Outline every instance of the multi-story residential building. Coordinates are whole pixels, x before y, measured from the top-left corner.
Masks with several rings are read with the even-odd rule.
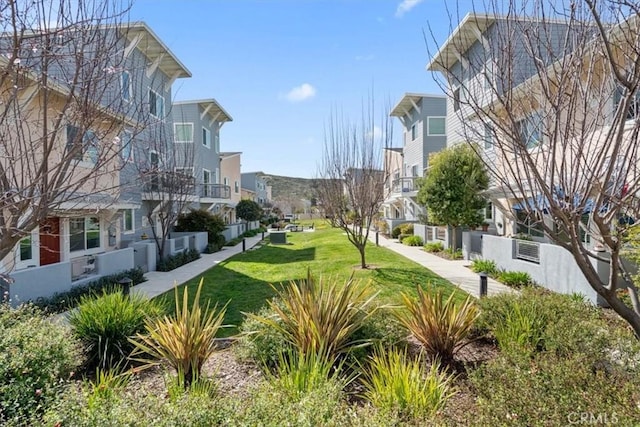
[[[249,172],[241,174],[241,187],[251,192],[255,193],[255,201],[261,205],[270,203],[271,199],[271,186],[267,185],[267,180],[263,172]]]
[[[174,102],[172,110],[175,159],[175,169],[195,178],[195,191],[198,201],[192,205],[223,215],[231,209],[231,187],[221,176],[220,130],[225,123],[232,121],[232,117],[225,111],[215,99]]]
[[[132,23],[119,27],[86,28],[88,36],[67,38],[62,35],[55,36],[60,59],[49,64],[47,88],[53,90],[48,99],[59,94],[60,106],[48,102],[50,117],[58,117],[60,111],[65,111],[62,129],[55,138],[62,156],[72,156],[74,160],[64,172],[84,181],[82,185],[68,188],[64,203],[50,202],[46,209],[47,215],[16,248],[17,262],[3,260],[4,270],[14,271],[31,266],[27,274],[14,274],[19,298],[34,298],[48,295],[99,276],[132,268],[135,264],[133,249],[124,249],[145,234],[151,235],[154,213],[162,199],[150,191],[151,187],[161,188],[170,172],[168,165],[172,164],[173,122],[166,106],[171,105],[171,86],[177,78],[190,77],[190,73],[145,23]],[[39,73],[44,63],[37,48],[52,36],[44,32],[25,37],[25,53],[21,59],[22,67]],[[81,89],[84,95],[82,107],[68,108],[71,91],[79,93]],[[78,49],[100,56],[86,62],[76,61]],[[78,89],[74,80],[68,77],[81,74],[92,87]],[[32,277],[48,277],[56,286],[40,287]],[[109,174],[82,174],[103,168],[113,168]],[[25,99],[33,97],[38,91],[25,86]],[[105,157],[106,148],[115,150],[115,156]],[[66,51],[75,61],[64,61]],[[29,108],[38,109],[41,104],[33,103]],[[92,75],[106,76],[100,79]]]
[[[223,213],[223,218],[227,224],[235,223],[237,219],[235,211],[235,207],[242,198],[241,187],[241,152],[220,152],[220,167],[222,179],[222,183],[229,186],[231,195],[229,203]]]
[[[446,113],[447,103],[446,96],[411,93],[406,93],[391,111],[390,115],[399,119],[403,128],[403,147],[385,149],[385,163],[387,178],[385,192],[387,196],[383,205],[384,216],[391,230],[397,223],[408,222],[415,222],[425,215],[425,209],[416,202],[417,191],[416,179],[423,176],[428,167],[429,155],[444,148],[447,142],[446,131]]]

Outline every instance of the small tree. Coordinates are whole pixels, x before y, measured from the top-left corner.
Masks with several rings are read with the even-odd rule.
[[[193,209],[186,213],[180,214],[177,220],[177,224],[175,228],[176,232],[197,231],[206,231],[208,234],[208,243],[210,248],[214,251],[218,250],[225,244],[225,239],[222,233],[226,228],[224,221],[220,215],[213,214],[205,209]]]
[[[359,127],[344,118],[333,115],[330,119],[325,135],[323,159],[319,169],[318,178],[314,183],[315,195],[325,214],[331,221],[332,226],[342,229],[351,243],[356,247],[360,254],[362,269],[367,267],[365,254],[370,228],[385,198],[386,177],[384,164],[383,149],[389,147],[392,139],[392,127],[389,115],[384,111],[380,120],[376,120],[373,102],[363,107],[364,113]]]
[[[434,155],[430,160],[430,168],[426,176],[418,180],[419,189],[417,197],[418,202],[426,206],[431,221],[447,224],[453,228],[453,247],[457,246],[456,233],[456,227],[463,225],[476,225],[483,220],[479,212],[488,203],[482,192],[488,188],[489,178],[482,159],[477,155],[473,148],[465,144],[461,144],[444,150]]]
[[[239,202],[236,207],[236,215],[240,218],[248,222],[252,221],[256,221],[263,217],[263,210],[257,202],[251,200],[245,199]]]

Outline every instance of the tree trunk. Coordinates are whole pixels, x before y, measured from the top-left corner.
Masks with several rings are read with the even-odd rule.
[[[365,251],[366,245],[359,245],[358,248],[360,254],[361,262],[361,268],[366,270],[367,266],[365,258]]]

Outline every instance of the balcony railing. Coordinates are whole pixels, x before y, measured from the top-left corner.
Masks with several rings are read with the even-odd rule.
[[[199,184],[199,197],[202,198],[227,199],[231,199],[231,190],[230,186],[226,185],[218,184]]]
[[[404,177],[398,178],[393,180],[391,184],[391,193],[404,193],[417,191],[416,181],[418,177]]]
[[[177,172],[161,171],[155,171],[151,172],[147,172],[142,175],[143,183],[143,190],[148,193],[152,192],[178,194],[188,195],[189,194],[194,194],[195,186],[195,178],[192,176]]]

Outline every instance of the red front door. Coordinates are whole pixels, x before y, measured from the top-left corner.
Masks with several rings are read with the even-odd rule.
[[[40,226],[40,265],[46,265],[60,262],[60,218],[56,217],[49,217]]]

